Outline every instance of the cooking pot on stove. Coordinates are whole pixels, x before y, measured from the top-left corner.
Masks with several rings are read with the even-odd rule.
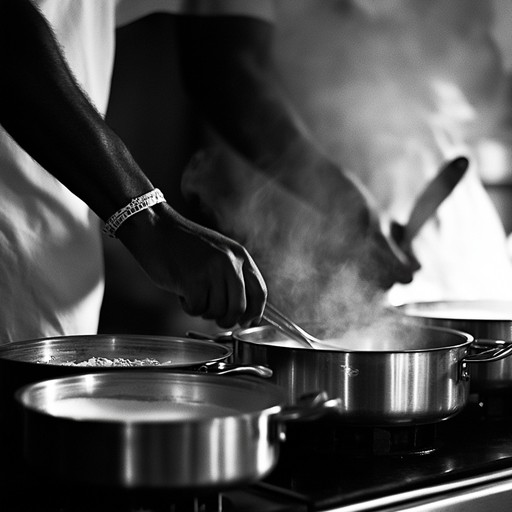
[[[271,373],[270,369],[251,365],[245,367],[228,363],[232,355],[232,348],[207,341],[183,339],[177,337],[134,335],[115,335],[99,334],[91,335],[61,336],[14,342],[0,346],[0,433],[12,441],[0,449],[3,453],[7,450],[17,451],[21,443],[21,418],[19,409],[14,400],[14,394],[20,387],[38,381],[61,377],[86,374],[91,372],[118,373],[144,371],[178,370],[199,371],[211,373],[240,373],[268,377]],[[139,361],[150,359],[161,363],[156,366],[77,366],[92,359],[103,358],[112,362],[116,359]]]
[[[408,303],[395,308],[398,312],[427,326],[437,326],[456,329],[466,332],[479,339],[501,340],[512,343],[512,301],[504,300],[452,300],[448,301],[436,301]],[[479,365],[472,368],[471,377],[471,390],[478,392],[492,390],[504,390],[512,387],[512,360],[508,358],[484,365]]]
[[[269,365],[273,372],[272,381],[286,390],[288,400],[297,399],[301,394],[320,389],[325,390],[331,397],[340,397],[342,402],[340,418],[343,422],[364,425],[401,425],[434,423],[454,416],[466,406],[468,401],[470,376],[476,363],[482,364],[504,358],[512,353],[512,346],[498,348],[489,342],[481,353],[470,354],[470,349],[475,343],[474,337],[466,332],[440,327],[430,327],[406,321],[390,323],[387,327],[343,337],[339,342],[344,350],[305,348],[286,338],[274,327],[266,325],[238,330],[233,333],[235,362]],[[324,340],[322,326],[308,326],[308,331]],[[331,345],[339,340],[328,340]]]
[[[144,371],[91,373],[47,380],[25,386],[15,393],[24,413],[25,455],[32,468],[50,472],[61,481],[107,487],[201,491],[212,489],[219,490],[253,482],[265,476],[277,463],[280,443],[284,440],[284,424],[294,420],[315,419],[338,407],[340,400],[330,400],[322,393],[307,397],[299,405],[286,407],[285,391],[263,379],[245,376],[224,376],[174,371]]]

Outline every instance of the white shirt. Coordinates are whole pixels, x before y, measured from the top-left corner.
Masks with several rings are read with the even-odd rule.
[[[491,3],[476,0],[429,2],[402,0],[352,0],[358,9],[338,9],[332,4],[322,3],[322,8],[313,0],[284,0],[278,2],[276,48],[279,68],[316,139],[341,166],[354,172],[375,198],[384,222],[406,222],[416,198],[446,160],[462,154],[470,159],[471,166],[461,182],[419,233],[413,244],[414,251],[422,266],[410,285],[395,285],[388,296],[393,304],[415,301],[462,299],[512,299],[512,264],[502,223],[479,178],[480,164],[474,143],[468,136],[491,125],[493,111],[479,106],[478,98],[490,96],[502,64],[512,59],[506,50],[495,59],[485,36],[491,32],[493,17],[499,20],[500,13],[492,10]],[[501,13],[501,24],[510,31],[510,18]],[[507,107],[503,106],[497,113],[503,113]],[[469,32],[461,37],[462,28]]]
[[[0,320],[0,343],[17,340],[60,335],[88,334],[96,332],[104,286],[102,249],[98,218],[85,204],[39,165],[0,127],[0,291],[1,295]],[[174,13],[191,12],[203,5],[218,5],[220,14],[236,13],[267,17],[271,15],[270,2],[249,0],[193,2],[154,0],[33,0],[51,24],[68,62],[79,83],[100,113],[104,116],[107,106],[114,58],[116,25],[127,23],[152,12],[163,11]],[[211,15],[211,8],[203,12]]]

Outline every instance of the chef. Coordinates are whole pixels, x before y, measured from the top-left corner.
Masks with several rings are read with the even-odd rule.
[[[290,96],[318,144],[338,167],[351,171],[368,190],[383,224],[405,223],[419,194],[447,161],[461,155],[468,157],[470,166],[461,182],[419,233],[411,246],[420,266],[411,283],[397,283],[383,299],[389,304],[429,300],[512,299],[512,264],[502,223],[482,183],[480,169],[486,163],[478,149],[482,141],[497,134],[502,113],[511,111],[507,99],[503,57],[491,35],[495,21],[492,2],[457,0],[426,2],[419,0],[359,0],[318,3],[313,0],[283,1],[277,3],[275,50],[276,63]],[[330,273],[337,278],[319,294],[326,303],[315,298],[305,301],[307,309],[318,302],[324,311],[332,304],[344,302],[348,308],[369,316],[367,295],[363,291],[365,281],[354,277],[352,287],[348,275]],[[283,288],[290,291],[311,266],[280,258],[290,272]],[[298,253],[307,255],[309,250],[326,251],[325,240],[305,235],[306,245],[292,237]],[[268,203],[271,185],[256,182],[253,202]],[[256,244],[271,228],[274,219],[266,208],[265,229],[253,230],[252,239]],[[306,223],[293,207],[298,226],[291,221],[289,233],[297,234]],[[240,230],[248,230],[239,215],[231,218],[223,212],[223,223],[237,222]],[[200,187],[190,174],[188,184]],[[290,199],[281,197],[280,204]],[[251,210],[254,219],[258,210]]]
[[[122,142],[102,119],[107,104],[114,49],[116,1],[64,0],[1,0],[0,5],[1,70],[0,91],[0,287],[2,298],[0,313],[0,343],[46,336],[92,333],[96,332],[103,290],[103,267],[101,245],[100,218],[106,235],[119,238],[157,285],[180,296],[184,307],[192,314],[214,319],[221,325],[243,324],[260,317],[265,303],[266,287],[261,274],[246,250],[237,242],[185,219],[174,210],[138,166]]]
[[[259,271],[245,250],[233,241],[187,220],[172,210],[159,190],[143,175],[124,145],[101,119],[107,103],[112,63],[115,25],[152,12],[176,10],[176,2],[101,2],[42,0],[35,3],[44,16],[27,1],[2,0],[2,32],[5,64],[2,82],[1,132],[3,233],[2,286],[6,300],[0,323],[2,341],[60,334],[95,332],[103,286],[98,216],[106,222],[104,233],[119,238],[158,286],[180,295],[187,313],[215,319],[221,327],[260,317],[266,291]],[[278,194],[300,207],[301,215],[272,208],[272,218],[263,248],[274,238],[279,249],[290,234],[293,238],[298,218],[306,219],[309,242],[322,235],[323,256],[315,252],[312,268],[324,279],[332,264],[354,267],[373,287],[388,289],[395,282],[410,282],[413,270],[408,259],[402,260],[390,248],[362,187],[317,149],[267,70],[271,29],[268,3],[218,1],[215,19],[209,16],[213,2],[194,3],[193,17],[183,17],[184,63],[191,93],[196,96],[217,140],[228,140],[230,148],[241,155],[241,161],[277,185]],[[239,75],[229,81],[218,78],[234,70]],[[244,239],[243,233],[225,228],[225,233]],[[55,32],[56,44],[44,18]],[[301,275],[298,269],[291,267],[292,275]]]

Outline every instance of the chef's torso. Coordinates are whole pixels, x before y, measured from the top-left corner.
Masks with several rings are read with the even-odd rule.
[[[38,337],[92,333],[96,332],[104,286],[103,275],[103,261],[98,219],[84,203],[42,168],[12,140],[0,126],[0,291],[2,295],[2,306],[0,310],[0,343]],[[271,1],[255,2],[251,0],[210,0],[204,1],[164,0],[33,0],[51,24],[70,67],[82,88],[103,116],[107,107],[115,46],[115,27],[155,12],[210,14],[246,14],[264,17],[272,16]]]
[[[0,282],[2,305],[0,309],[0,342],[54,335],[96,332],[103,289],[103,278],[101,244],[97,218],[84,203],[42,168],[14,142],[4,130],[0,129]],[[100,112],[104,114],[107,104],[114,49],[114,1],[104,0],[100,2],[84,0],[41,0],[35,2],[50,22],[68,62],[79,83]]]

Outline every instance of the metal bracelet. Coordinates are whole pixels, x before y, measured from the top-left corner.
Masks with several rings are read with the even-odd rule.
[[[166,201],[164,195],[157,187],[149,192],[135,198],[130,201],[127,205],[116,212],[107,220],[102,230],[103,233],[112,238],[116,238],[116,232],[121,225],[131,216],[156,204]]]

